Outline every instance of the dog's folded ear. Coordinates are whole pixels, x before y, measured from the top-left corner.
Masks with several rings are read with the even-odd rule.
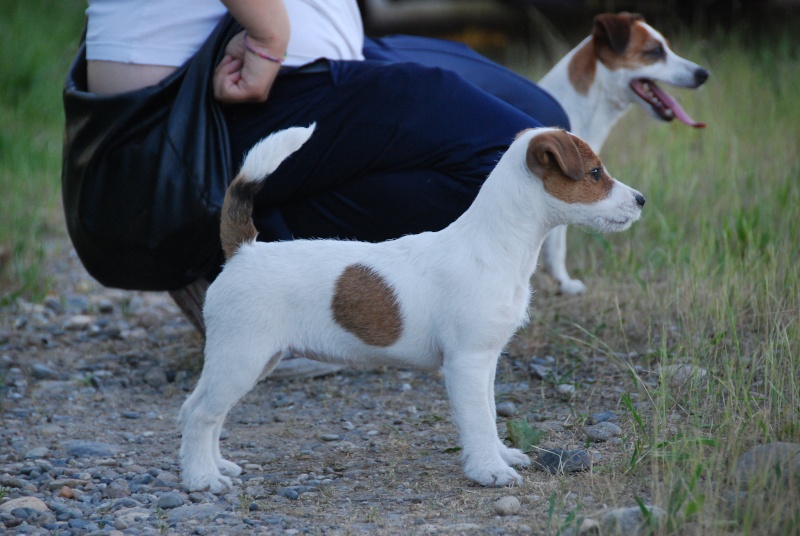
[[[598,15],[594,18],[593,39],[597,45],[607,45],[616,55],[622,55],[627,47],[630,40],[631,30],[633,22],[645,19],[641,15],[624,12],[618,14],[606,13]]]
[[[535,136],[530,140],[526,157],[528,167],[534,174],[544,178],[545,172],[552,170],[557,170],[570,179],[577,181],[582,180],[584,175],[583,162],[581,155],[571,136],[564,130],[553,130]]]

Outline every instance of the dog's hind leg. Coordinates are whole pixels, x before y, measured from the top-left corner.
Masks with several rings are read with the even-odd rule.
[[[551,230],[547,236],[543,245],[545,265],[548,272],[559,283],[559,289],[562,293],[572,295],[580,294],[586,291],[586,285],[580,280],[571,278],[566,267],[567,235],[567,225],[560,225]]]
[[[446,357],[443,369],[454,418],[461,439],[466,477],[484,486],[505,486],[519,484],[522,480],[518,473],[502,458],[499,449],[500,442],[498,437],[492,402],[489,401],[489,395],[493,396],[493,390],[488,388],[488,382],[493,376],[497,361],[497,354],[485,354],[462,355]]]
[[[238,476],[242,471],[241,467],[234,463],[223,458],[220,451],[219,444],[219,440],[224,423],[224,419],[220,419],[214,430],[214,434],[212,443],[213,449],[213,456],[215,464],[222,474],[233,477]],[[275,367],[282,358],[286,357],[291,353],[288,351],[276,353],[267,363],[259,376],[258,381],[263,380]]]
[[[204,370],[198,385],[181,409],[182,437],[180,453],[183,484],[191,491],[207,489],[215,493],[233,485],[231,479],[223,474],[237,476],[241,471],[238,465],[224,459],[219,451],[219,437],[225,417],[233,405],[249,391],[261,377],[277,364],[284,353],[276,352],[267,360],[246,350],[254,345],[236,345],[236,348],[225,348],[225,353],[207,349]]]

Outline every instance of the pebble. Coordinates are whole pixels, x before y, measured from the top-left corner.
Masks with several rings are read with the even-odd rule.
[[[513,417],[516,413],[516,405],[512,402],[502,402],[497,404],[496,405],[496,411],[497,415],[505,417]]]
[[[64,323],[63,328],[68,331],[80,331],[87,330],[91,326],[93,322],[93,317],[86,315],[75,315],[71,317]]]
[[[0,512],[11,512],[17,509],[28,509],[40,512],[47,512],[51,510],[44,501],[36,497],[21,497],[12,499],[0,505]]]
[[[650,514],[650,522],[648,523],[644,518],[642,514],[642,509],[638,506],[615,509],[605,514],[600,521],[600,533],[604,536],[642,536],[656,532],[659,527],[666,519],[666,512],[655,506],[645,506],[645,508]]]
[[[61,379],[61,374],[47,365],[35,363],[31,365],[31,373],[34,378],[39,379]]]
[[[706,369],[691,365],[678,364],[662,366],[658,369],[658,375],[672,387],[678,387],[690,385],[699,385],[705,380],[708,373]]]
[[[277,494],[291,500],[297,500],[300,494],[294,489],[285,487],[277,489]]]
[[[800,443],[774,442],[760,445],[740,456],[736,463],[734,477],[741,487],[747,487],[752,484],[773,486],[778,484],[791,486],[791,482],[800,480]]]
[[[576,390],[574,385],[570,384],[561,384],[557,386],[557,391],[559,395],[562,400],[569,400],[573,398]]]
[[[208,520],[218,515],[226,513],[219,505],[210,503],[201,504],[179,505],[169,510],[167,514],[167,518],[170,523],[176,523],[187,520],[204,521]]]
[[[541,470],[549,472],[553,474],[560,473],[569,473],[589,470],[592,466],[592,458],[589,453],[584,450],[566,450],[558,448],[553,448],[540,451],[538,457],[534,462],[533,466]]]
[[[326,442],[337,441],[340,439],[340,435],[333,433],[324,433],[319,435],[319,439]]]
[[[159,497],[157,504],[158,507],[164,509],[169,509],[176,508],[184,505],[184,495],[179,493],[171,492],[169,493],[165,493]]]
[[[514,515],[520,512],[521,505],[519,499],[513,496],[507,496],[499,499],[493,503],[493,507],[496,514],[502,516]]]
[[[50,451],[47,447],[37,447],[30,450],[26,452],[25,457],[27,459],[46,458]]]
[[[590,425],[597,424],[608,421],[615,420],[617,417],[614,411],[602,411],[593,414],[588,417],[586,422]]]
[[[603,442],[611,440],[613,438],[620,437],[623,432],[619,426],[613,423],[607,421],[605,422],[601,422],[597,424],[583,427],[588,440],[595,442]]]
[[[102,442],[79,440],[71,440],[63,442],[61,446],[72,456],[81,457],[105,457],[112,456],[121,450],[117,446]]]
[[[158,366],[153,366],[145,370],[144,376],[144,380],[149,386],[157,388],[162,387],[168,383],[167,379],[167,375],[165,371],[162,367]]]
[[[546,379],[554,374],[549,367],[534,363],[529,364],[529,369],[533,376],[542,379]]]

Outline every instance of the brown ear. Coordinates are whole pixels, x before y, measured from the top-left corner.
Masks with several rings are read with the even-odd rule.
[[[606,45],[615,53],[619,55],[623,54],[629,43],[632,25],[635,21],[644,20],[641,15],[624,12],[618,14],[606,13],[598,15],[594,18],[593,38],[598,45]]]
[[[530,139],[526,159],[528,167],[534,174],[542,176],[542,172],[551,169],[556,169],[571,180],[580,181],[584,177],[583,162],[577,147],[569,134],[562,130],[543,133]]]

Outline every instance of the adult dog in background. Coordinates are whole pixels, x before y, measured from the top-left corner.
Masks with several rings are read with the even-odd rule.
[[[589,144],[595,153],[599,153],[612,127],[635,102],[641,105],[654,117],[666,122],[675,119],[694,127],[705,127],[690,117],[677,101],[656,84],[660,82],[683,88],[697,88],[705,82],[709,75],[708,71],[696,64],[678,56],[671,50],[666,39],[639,15],[626,13],[616,14],[607,13],[596,16],[592,34],[564,57],[538,84],[546,90],[562,105],[570,120],[571,131]],[[545,268],[558,281],[561,292],[567,294],[578,294],[587,290],[582,281],[571,278],[566,268],[566,226],[559,226],[552,231],[544,245]]]
[[[182,437],[180,452],[183,484],[190,490],[222,491],[242,469],[221,456],[218,439],[226,415],[233,405],[274,368],[280,359],[292,353],[352,366],[384,364],[442,370],[463,450],[466,477],[486,486],[505,486],[522,482],[513,467],[531,464],[522,451],[505,446],[497,434],[494,395],[495,370],[500,353],[517,328],[525,323],[531,294],[530,282],[543,241],[553,227],[564,224],[584,225],[600,231],[623,231],[641,216],[644,196],[610,177],[590,147],[577,137],[559,129],[532,129],[521,132],[490,174],[470,208],[447,228],[379,243],[327,240],[304,240],[258,243],[251,216],[253,196],[270,173],[311,136],[315,126],[283,130],[258,143],[247,156],[241,171],[228,190],[222,211],[221,238],[227,261],[222,272],[208,289],[204,310],[207,332],[204,367],[199,382],[181,409]]]

